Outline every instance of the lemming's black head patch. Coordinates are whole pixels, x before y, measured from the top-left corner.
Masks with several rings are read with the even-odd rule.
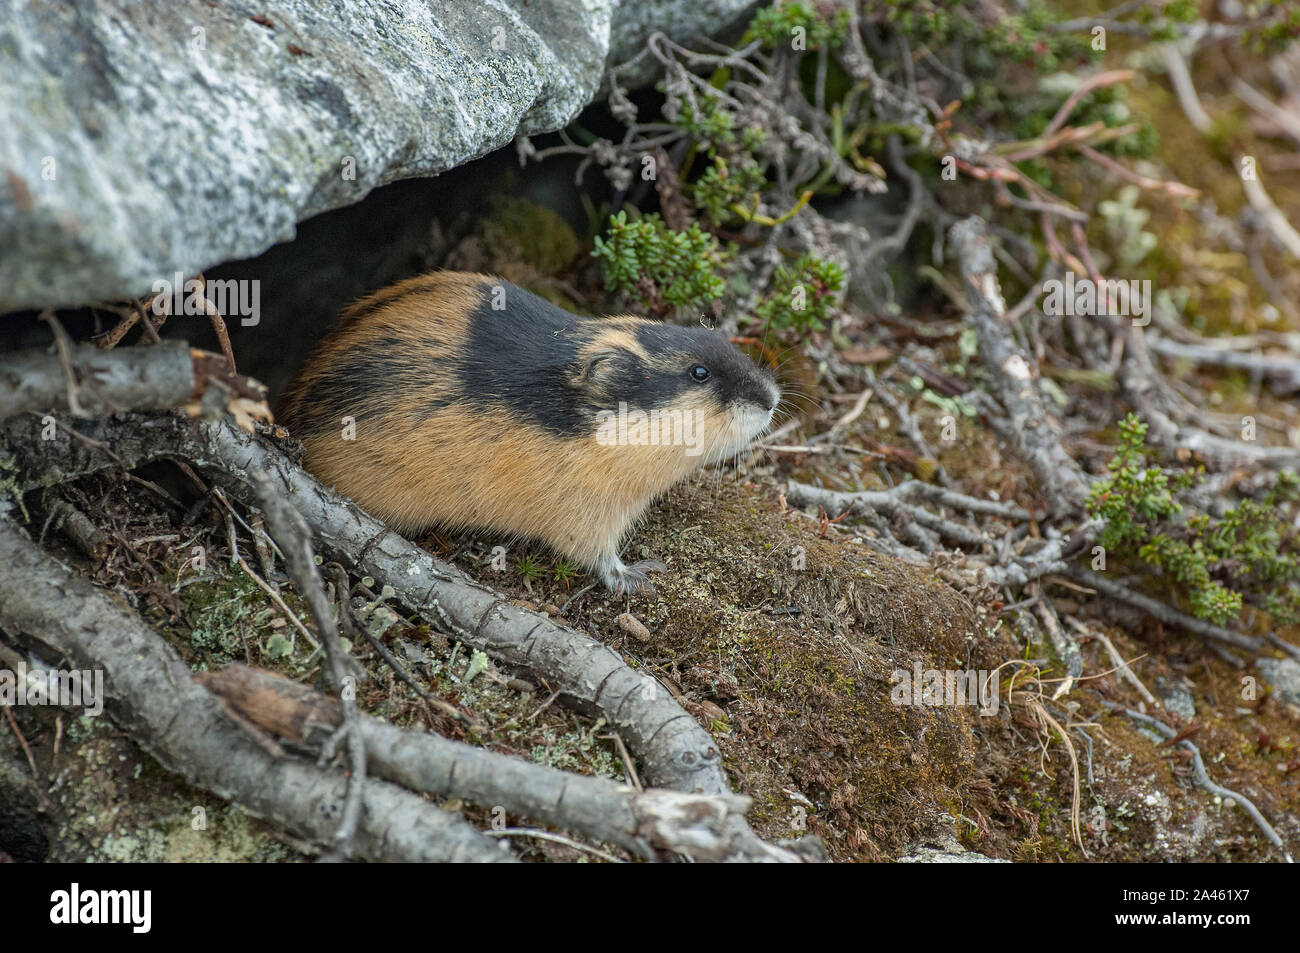
[[[703,328],[684,328],[672,325],[638,325],[637,337],[656,364],[656,378],[662,382],[674,382],[674,394],[690,388],[707,387],[722,406],[739,400],[751,402],[764,410],[774,409],[775,391],[770,374],[761,369],[720,334]]]
[[[664,324],[629,324],[575,316],[520,288],[504,283],[498,286],[483,285],[481,300],[469,320],[466,343],[454,369],[461,399],[470,404],[503,406],[514,414],[556,434],[568,436],[591,432],[596,411],[617,409],[618,402],[647,409],[666,406],[689,391],[710,394],[721,409],[734,400],[748,400],[766,410],[772,407],[774,389],[765,373],[717,333],[700,328],[685,328]],[[703,366],[706,378],[701,382],[691,371]],[[583,369],[590,369],[590,379],[584,384]]]

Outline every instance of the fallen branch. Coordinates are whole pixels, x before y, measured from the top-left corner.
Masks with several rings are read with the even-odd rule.
[[[1021,455],[1030,466],[1057,514],[1081,511],[1087,495],[1087,481],[1079,467],[1062,446],[1056,427],[1052,425],[1037,389],[1037,370],[1032,361],[1017,348],[1003,319],[1005,308],[996,276],[996,267],[983,220],[973,215],[949,229],[949,239],[959,258],[978,341],[980,359],[990,375],[995,393],[1011,420],[1011,429]]]
[[[1148,424],[1151,441],[1171,451],[1185,450],[1197,455],[1219,468],[1231,469],[1251,463],[1275,469],[1300,469],[1300,450],[1283,446],[1263,446],[1253,442],[1217,436],[1199,428],[1179,424],[1158,408],[1151,392],[1134,383],[1134,375],[1126,370],[1124,377],[1126,393],[1138,404],[1140,415]]]
[[[50,508],[50,515],[46,524],[60,531],[77,546],[80,551],[93,559],[101,557],[108,545],[109,537],[101,530],[83,513],[66,500],[57,499]]]
[[[341,772],[325,770],[294,759],[274,758],[226,717],[216,699],[191,679],[189,669],[172,648],[108,594],[39,549],[10,521],[0,518],[0,628],[16,637],[20,632],[43,656],[65,660],[79,670],[104,670],[106,695],[117,719],[146,750],[192,784],[207,789],[308,841],[323,845],[332,842],[344,800],[345,782]],[[463,820],[390,783],[368,783],[356,839],[357,856],[373,861],[509,861],[513,858]]]
[[[1209,344],[1189,344],[1147,335],[1146,342],[1148,349],[1157,354],[1176,359],[1248,371],[1252,374],[1267,376],[1277,394],[1284,396],[1300,391],[1300,360],[1294,357],[1245,353],[1238,350],[1217,347]]]
[[[1048,539],[1038,550],[1028,557],[1012,557],[1013,562],[985,570],[987,582],[997,587],[1022,585],[1050,574],[1065,572],[1069,567],[1067,560],[1088,547],[1103,524],[1100,520],[1090,519],[1079,525],[1068,537],[1058,535]]]
[[[357,722],[372,773],[418,792],[463,799],[487,807],[502,807],[505,811],[617,845],[650,861],[663,852],[678,853],[698,861],[798,861],[797,854],[762,842],[743,820],[751,800],[735,794],[701,795],[654,789],[639,793],[632,787],[604,778],[578,775],[428,734],[406,731],[370,716],[360,715]],[[292,680],[236,663],[215,672],[201,673],[195,677],[243,719],[295,746],[316,753],[333,735],[343,718],[339,702]]]
[[[1173,43],[1160,43],[1157,48],[1179,103],[1187,119],[1198,132],[1208,133],[1213,124],[1212,119],[1202,106],[1190,74],[1187,62],[1177,44]]]
[[[794,481],[788,482],[785,493],[787,500],[797,506],[818,505],[829,513],[856,512],[906,516],[946,538],[972,546],[981,546],[993,542],[990,536],[942,517],[907,501],[914,498],[926,499],[941,505],[1010,520],[1027,520],[1030,514],[1013,505],[975,498],[919,481],[912,480],[885,491],[843,492],[814,487]]]
[[[1234,468],[1249,462],[1276,469],[1300,467],[1300,449],[1278,446],[1261,446],[1254,442],[1215,435],[1203,429],[1176,421],[1165,408],[1185,418],[1197,418],[1200,410],[1172,391],[1152,361],[1143,329],[1112,318],[1116,332],[1124,337],[1124,350],[1119,377],[1125,396],[1149,426],[1149,437],[1152,442],[1171,451],[1187,450],[1197,454],[1216,467]]]
[[[1234,76],[1231,82],[1233,93],[1251,108],[1265,117],[1281,129],[1296,145],[1300,145],[1300,119],[1290,111],[1281,107],[1239,77]]]
[[[1249,204],[1264,226],[1271,234],[1277,243],[1287,250],[1293,257],[1300,258],[1300,234],[1273,201],[1256,175],[1251,177],[1241,176],[1242,186]],[[1237,166],[1242,167],[1240,158]]]
[[[70,345],[65,353],[50,354],[40,349],[9,353],[0,367],[0,421],[27,412],[46,413],[68,411],[81,418],[138,410],[166,410],[200,404],[210,389],[220,388],[221,410],[234,401],[244,400],[243,410],[264,402],[266,393],[261,384],[234,372],[221,356],[189,347],[186,343],[170,341],[151,346],[106,351],[91,345]]]

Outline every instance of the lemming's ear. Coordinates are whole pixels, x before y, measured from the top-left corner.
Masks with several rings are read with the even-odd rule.
[[[608,348],[590,352],[581,356],[568,375],[568,383],[575,388],[583,388],[606,379],[615,367],[620,353],[617,349]]]

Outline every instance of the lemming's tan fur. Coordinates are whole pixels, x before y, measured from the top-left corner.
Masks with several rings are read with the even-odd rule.
[[[649,502],[700,466],[711,454],[689,456],[684,445],[601,445],[592,432],[561,436],[522,417],[508,406],[470,404],[462,399],[463,384],[445,371],[455,360],[485,293],[503,283],[483,275],[443,272],[410,279],[355,303],[315,350],[284,396],[279,415],[305,447],[305,464],[324,484],[333,484],[395,530],[408,533],[436,524],[453,530],[480,527],[539,540],[601,574],[614,590],[648,585],[636,567],[625,567],[617,557],[620,540]],[[595,320],[571,316],[572,326],[556,336],[572,335],[580,360],[576,366],[555,371],[569,375],[570,384],[597,399],[615,384],[598,362],[586,378],[584,360],[597,353],[620,349],[657,372],[657,359],[634,335],[639,324],[658,324],[631,316]],[[699,412],[699,443],[712,452],[732,452],[752,437],[733,408],[719,403],[708,390],[698,388],[676,396],[672,408]],[[329,373],[367,348],[383,348],[383,372],[341,406],[331,405]],[[355,418],[355,440],[343,439],[344,417]],[[682,360],[678,354],[661,372],[677,374]]]

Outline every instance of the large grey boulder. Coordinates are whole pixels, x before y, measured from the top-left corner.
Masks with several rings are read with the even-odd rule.
[[[357,201],[378,185],[406,177],[435,175],[507,144],[517,135],[548,132],[566,125],[593,98],[604,72],[618,0],[272,0],[212,3],[205,0],[79,0],[71,5],[0,0],[0,311],[69,305],[148,294],[155,282],[257,254],[294,234],[297,221]],[[751,0],[625,2],[636,9],[619,35],[625,48],[643,40],[659,11],[672,34],[686,39],[720,26],[717,17],[752,6]]]

